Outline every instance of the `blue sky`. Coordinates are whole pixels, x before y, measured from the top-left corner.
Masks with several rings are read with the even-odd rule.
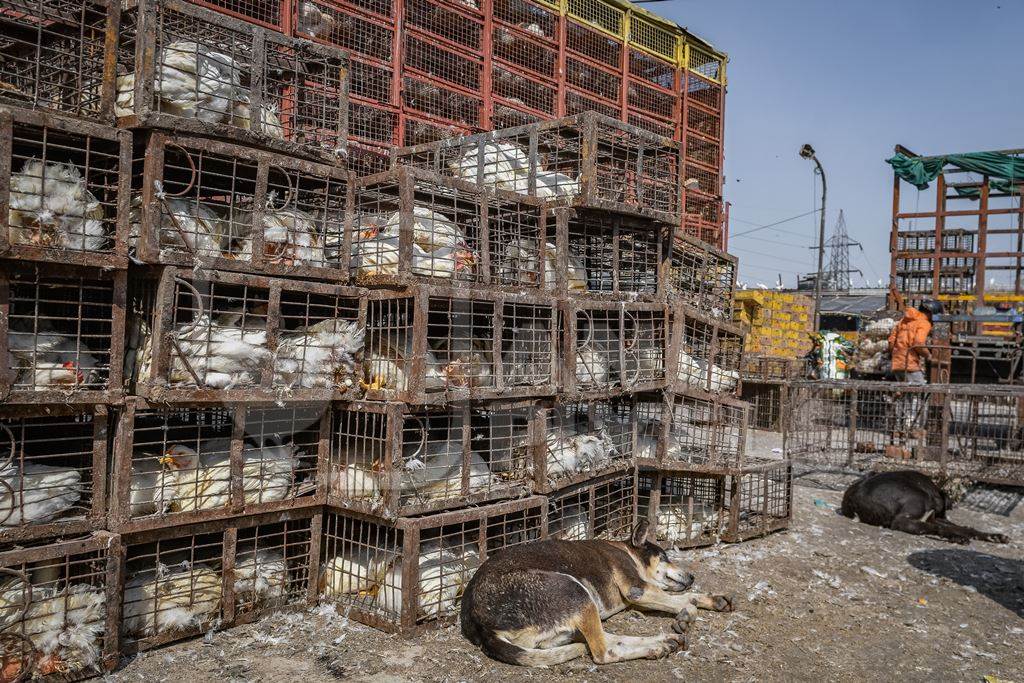
[[[864,253],[851,249],[852,266],[863,270],[868,280],[888,279],[888,237],[891,213],[892,175],[884,161],[898,142],[923,155],[1024,147],[1024,61],[1021,57],[1024,0],[689,0],[670,0],[644,6],[685,26],[730,55],[726,121],[726,199],[732,202],[731,229],[734,233],[813,210],[816,193],[811,162],[798,158],[799,145],[810,142],[826,169],[828,185],[827,230],[830,234],[841,207],[851,236],[864,245]],[[808,247],[816,239],[817,219],[813,214],[730,242],[730,251],[740,257],[740,280],[773,284],[781,271],[785,286],[793,286],[797,272],[814,272],[815,256]]]

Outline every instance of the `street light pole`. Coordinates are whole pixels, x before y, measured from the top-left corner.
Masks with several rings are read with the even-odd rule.
[[[819,228],[818,253],[818,262],[815,283],[814,310],[814,328],[815,332],[819,331],[820,325],[820,315],[823,269],[825,232],[826,178],[822,165],[816,156],[815,151],[811,145],[805,143],[799,153],[802,158],[813,160],[822,179],[822,191]]]

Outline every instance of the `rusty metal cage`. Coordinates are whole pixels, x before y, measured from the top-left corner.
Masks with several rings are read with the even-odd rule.
[[[399,124],[400,132],[395,143],[407,146],[411,146],[434,143],[438,141],[460,138],[471,133],[472,129],[464,126],[411,112],[402,111]]]
[[[114,93],[111,70],[116,49],[121,4],[113,0],[89,0],[81,3],[71,0],[7,0],[0,9],[0,33],[3,37],[0,53],[0,101],[24,107],[46,109],[112,124]]]
[[[624,392],[664,388],[667,373],[669,326],[667,308],[661,303],[615,303],[574,299],[564,304],[561,310],[564,351],[561,365],[560,388],[568,394],[611,395]]]
[[[355,182],[353,203],[345,233],[351,256],[350,269],[354,283],[374,285],[401,285],[416,281],[453,282],[523,288],[544,286],[555,277],[551,262],[548,215],[539,201],[502,191],[489,192],[471,183],[412,168],[399,168],[393,171],[360,179]]]
[[[390,154],[387,150],[400,139],[399,129],[400,113],[397,109],[352,100],[349,105],[350,140],[365,144],[388,146],[382,151],[385,155]],[[385,171],[390,165],[390,160],[379,166],[375,165],[367,172],[358,173],[358,167],[352,170],[359,176]]]
[[[790,387],[785,436],[787,455],[798,461],[861,468],[887,463],[999,485],[1020,485],[1024,480],[1024,428],[1020,422],[1024,409],[1024,392],[1015,387],[992,385],[914,385],[848,380],[840,382],[793,382]]]
[[[557,266],[555,281],[559,293],[568,294],[615,295],[635,300],[640,297],[651,299],[660,297],[666,290],[669,247],[674,226],[646,219],[586,209],[556,209],[556,244],[552,258]]]
[[[127,187],[130,177],[130,133],[88,122],[52,116],[21,109],[0,107],[0,216],[4,216],[0,236],[0,257],[49,261],[124,268],[127,264],[124,235],[126,227]]]
[[[345,149],[347,137],[347,57],[337,48],[288,37],[256,25],[177,0],[132,0],[122,14],[115,112],[120,124],[162,127],[185,133],[230,135],[247,144],[273,148],[288,153],[312,155],[334,162]]]
[[[740,327],[729,322],[714,318],[688,305],[676,302],[672,308],[672,348],[676,351],[668,374],[675,385],[685,390],[689,388],[725,394],[735,393],[739,388],[743,346],[743,333]]]
[[[218,271],[203,271],[167,266],[138,273],[133,281],[131,305],[133,324],[129,332],[126,370],[134,379],[135,393],[153,401],[245,402],[278,400],[286,397],[296,400],[327,400],[355,395],[360,377],[366,307],[365,292],[338,285]]]
[[[558,400],[547,404],[540,414],[540,419],[535,430],[538,442],[533,469],[535,491],[546,492],[581,483],[611,472],[619,472],[632,466],[635,443],[634,417],[634,403],[626,397],[617,399],[584,401]]]
[[[784,410],[788,403],[788,382],[784,381],[763,382],[756,380],[749,380],[744,376],[740,397],[750,404],[750,426],[756,429],[778,432],[782,432],[785,416]]]
[[[669,277],[670,294],[680,301],[719,319],[729,320],[732,314],[738,259],[714,247],[708,243],[678,232],[674,238]]]
[[[563,540],[582,540],[595,539],[624,540],[628,538],[634,525],[637,511],[636,471],[631,469],[626,472],[608,475],[551,493],[547,499],[548,537]]]
[[[328,501],[333,506],[392,518],[473,505],[496,499],[527,496],[533,455],[534,433],[538,408],[533,401],[498,401],[437,408],[411,409],[403,405],[372,403],[346,405],[335,410],[331,432]]]
[[[315,583],[309,579],[318,574],[322,523],[321,511],[307,509],[236,518],[148,531],[124,536],[120,591],[112,604],[119,604],[122,653],[132,654],[211,630],[249,621],[269,611],[310,606],[316,599]]]
[[[418,517],[405,517],[389,522],[352,512],[327,512],[324,522],[323,557],[318,587],[322,598],[342,605],[351,618],[368,625],[390,631],[413,632],[427,627],[453,623],[458,613],[458,602],[468,581],[489,555],[503,548],[541,539],[546,535],[546,500],[542,495],[485,506]]]
[[[6,406],[0,409],[0,542],[9,543],[55,536],[82,534],[103,526],[106,520],[106,472],[108,449],[108,407],[96,405],[78,408],[50,406],[44,409],[33,406]]]
[[[330,404],[245,405],[236,403],[224,406],[195,405],[155,406],[138,399],[128,399],[118,418],[115,442],[110,518],[111,529],[125,533],[237,515],[322,505],[324,489],[320,486],[322,461],[326,456],[327,432],[330,422]]]
[[[712,545],[719,541],[727,525],[725,510],[726,500],[726,475],[703,472],[669,471],[641,469],[638,473],[638,515],[647,517],[651,525],[651,537],[674,548],[690,548]]]
[[[793,499],[792,480],[792,466],[789,460],[775,461],[762,460],[749,462],[729,475],[728,492],[724,513],[728,521],[722,537],[725,542],[735,543],[766,535],[789,526],[792,518]]]
[[[232,17],[236,17],[250,23],[257,24],[277,31],[286,32],[285,23],[288,19],[291,0],[187,0],[193,4],[199,5]]]
[[[639,464],[650,467],[673,466],[684,466],[694,471],[718,472],[725,468],[735,468],[743,465],[749,414],[749,404],[729,396],[715,395],[700,391],[690,390],[682,393],[650,394],[638,397],[638,437],[636,457]]]
[[[458,400],[550,395],[555,392],[555,371],[557,359],[557,317],[553,305],[544,296],[516,295],[420,286],[415,286],[399,292],[371,291],[366,318],[365,389],[369,400],[398,400],[413,403],[438,403]]]
[[[0,358],[6,359],[0,374],[0,397],[10,403],[99,403],[117,400],[121,392],[126,277],[124,272],[111,272],[95,268],[50,264],[18,265],[8,262],[0,272]]]
[[[293,22],[296,35],[341,48],[352,55],[350,94],[384,103],[397,104],[391,96],[393,75],[395,4],[390,1],[303,0],[292,5],[295,15]],[[368,78],[368,69],[382,74]],[[386,88],[381,82],[386,81]]]
[[[463,178],[485,186],[501,188],[545,199],[553,203],[594,208],[645,216],[675,224],[680,220],[682,149],[680,144],[598,113],[588,112],[575,116],[396,150],[394,157],[398,162]]]
[[[779,356],[763,356],[751,354],[744,354],[741,372],[744,381],[767,382],[784,382],[790,380],[808,379],[812,370],[812,362],[805,358],[795,358]]]
[[[120,547],[118,536],[98,531],[91,536],[52,544],[35,544],[0,552],[0,569],[3,600],[0,637],[3,646],[0,658],[4,679],[10,681],[45,680],[75,681],[100,675],[113,669],[118,662],[117,610],[109,608],[120,600],[117,582],[117,560]]]
[[[347,174],[338,168],[218,141],[154,131],[137,151],[134,167],[137,180],[130,214],[132,245],[138,258],[143,262],[237,270],[298,277],[344,280],[346,267],[341,253],[347,196]]]

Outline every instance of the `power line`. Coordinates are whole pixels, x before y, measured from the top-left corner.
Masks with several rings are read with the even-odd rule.
[[[730,235],[730,238],[738,237],[779,225],[819,212],[821,209],[814,209],[814,210],[807,212],[778,221],[751,229],[743,232]]]
[[[802,248],[807,245],[803,245],[792,243],[782,242],[761,237],[747,236],[745,234],[744,238],[756,241],[761,242],[783,246],[798,248]]]

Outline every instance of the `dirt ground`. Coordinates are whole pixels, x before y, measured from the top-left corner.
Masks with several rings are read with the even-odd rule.
[[[689,650],[660,661],[641,661],[598,667],[585,658],[546,671],[512,667],[489,660],[469,645],[454,626],[412,640],[384,634],[350,621],[327,605],[308,612],[272,615],[258,622],[140,655],[107,678],[112,681],[215,681],[222,683],[301,680],[305,683],[342,680],[389,682],[412,681],[642,681],[697,680],[760,681],[819,680],[979,681],[1024,683],[1024,503],[1013,506],[1015,495],[976,489],[952,515],[955,521],[1009,534],[1010,545],[979,543],[964,547],[861,525],[836,514],[842,491],[853,476],[801,470],[795,493],[795,520],[790,530],[743,544],[690,551],[684,555],[697,577],[697,589],[733,595],[737,609],[733,614],[703,613],[690,632]],[[628,612],[608,620],[607,630],[634,635],[669,630],[672,619]],[[769,455],[777,446],[772,434],[755,436],[751,448]],[[978,511],[979,504],[997,512]]]

